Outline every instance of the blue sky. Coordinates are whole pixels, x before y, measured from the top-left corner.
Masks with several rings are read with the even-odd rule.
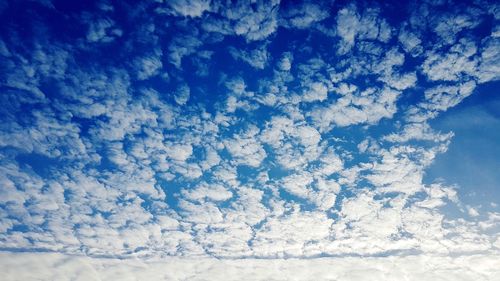
[[[500,28],[500,6],[493,1],[279,1],[213,1],[209,0],[133,1],[39,1],[0,1],[0,250],[6,252],[0,259],[19,252],[52,253],[71,256],[151,259],[174,258],[265,259],[349,257],[464,256],[483,254],[487,260],[500,252],[500,146]]]
[[[463,196],[462,200],[473,204],[480,205],[487,210],[493,207],[491,203],[497,202],[499,197],[498,190],[499,176],[498,159],[500,155],[500,150],[497,144],[500,137],[497,129],[499,125],[500,99],[498,93],[498,83],[492,83],[480,88],[477,95],[473,95],[435,120],[433,123],[435,127],[441,130],[451,130],[456,134],[447,152],[438,156],[435,162],[429,167],[428,174],[429,179],[434,178],[442,179],[448,183],[457,185]]]

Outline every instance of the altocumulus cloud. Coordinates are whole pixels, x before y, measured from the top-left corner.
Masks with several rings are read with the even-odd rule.
[[[367,1],[222,1],[212,0],[64,2],[66,1],[0,1],[0,268],[7,280],[315,280],[498,280],[500,253],[500,196],[464,203],[460,185],[425,178],[427,169],[454,143],[455,132],[436,129],[433,124],[472,95],[484,95],[484,89],[498,88],[500,76],[500,6],[494,1],[421,1],[374,3]]]

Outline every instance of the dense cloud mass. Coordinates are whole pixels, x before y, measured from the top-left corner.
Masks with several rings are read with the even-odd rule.
[[[237,271],[266,280],[369,280],[396,280],[491,280],[500,274],[492,265],[500,256],[500,214],[498,198],[474,206],[463,202],[458,187],[439,180],[424,181],[426,170],[453,142],[454,132],[436,130],[431,122],[479,90],[500,80],[500,5],[494,1],[421,1],[373,3],[369,1],[220,1],[216,0],[130,1],[0,1],[0,244],[2,268],[32,266],[36,268],[68,266],[69,274],[90,274],[88,280],[128,274],[158,274],[168,280],[203,280],[229,266],[233,279],[243,278]],[[307,278],[297,277],[295,265],[311,270]],[[162,258],[173,263],[166,274],[158,264]],[[61,276],[44,275],[44,280],[72,279]],[[73,268],[84,259],[89,271]],[[128,258],[141,259],[145,265],[131,265]],[[331,270],[312,268],[314,263],[335,268]],[[40,256],[48,258],[37,265],[30,262]],[[262,259],[274,259],[271,271]],[[23,280],[10,271],[12,280]],[[18,254],[24,252],[55,252]]]
[[[59,281],[74,280],[81,281],[108,280],[153,280],[195,281],[208,280],[259,280],[263,281],[298,280],[339,280],[358,281],[439,280],[445,281],[468,280],[497,280],[500,271],[494,259],[498,260],[500,256],[475,255],[459,257],[416,256],[402,257],[397,259],[381,258],[366,258],[354,257],[307,259],[269,259],[225,259],[201,258],[196,259],[184,258],[168,258],[161,261],[143,261],[132,259],[121,260],[115,259],[104,259],[75,256],[66,256],[54,253],[24,253],[20,254],[0,253],[0,268],[3,278],[10,280],[46,280]],[[22,271],[15,270],[19,268],[26,269]]]

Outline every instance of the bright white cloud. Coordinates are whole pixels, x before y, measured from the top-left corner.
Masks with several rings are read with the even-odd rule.
[[[126,280],[137,280],[145,278],[149,280],[183,280],[195,278],[195,280],[219,280],[222,275],[225,280],[305,280],[309,279],[320,280],[431,280],[476,280],[493,281],[500,273],[495,263],[499,258],[495,255],[478,255],[451,257],[427,256],[410,256],[394,258],[384,257],[365,258],[355,257],[324,258],[300,260],[296,259],[262,259],[240,260],[192,259],[173,258],[162,261],[151,261],[147,262],[134,260],[98,259],[49,253],[1,253],[0,264],[5,280],[11,281],[37,279],[48,280],[100,280],[118,278]]]

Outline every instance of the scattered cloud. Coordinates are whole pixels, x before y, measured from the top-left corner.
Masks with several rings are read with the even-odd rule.
[[[94,7],[10,3],[0,8],[0,13],[9,14],[0,32],[0,179],[0,250],[0,266],[10,281],[38,277],[49,280],[126,278],[182,280],[211,279],[224,273],[227,279],[287,280],[291,279],[374,280],[400,279],[417,280],[493,280],[500,272],[493,266],[500,250],[498,202],[465,202],[461,185],[449,185],[443,180],[426,180],[431,165],[452,146],[461,127],[438,127],[440,118],[484,91],[494,94],[500,75],[498,6],[488,1],[453,5],[442,1],[402,4],[397,16],[385,5],[352,1],[348,3],[261,1],[158,0],[136,4],[102,2]],[[478,119],[476,127],[487,126],[487,116],[476,114],[460,124],[464,125]],[[16,13],[22,9],[38,16],[29,19]]]

